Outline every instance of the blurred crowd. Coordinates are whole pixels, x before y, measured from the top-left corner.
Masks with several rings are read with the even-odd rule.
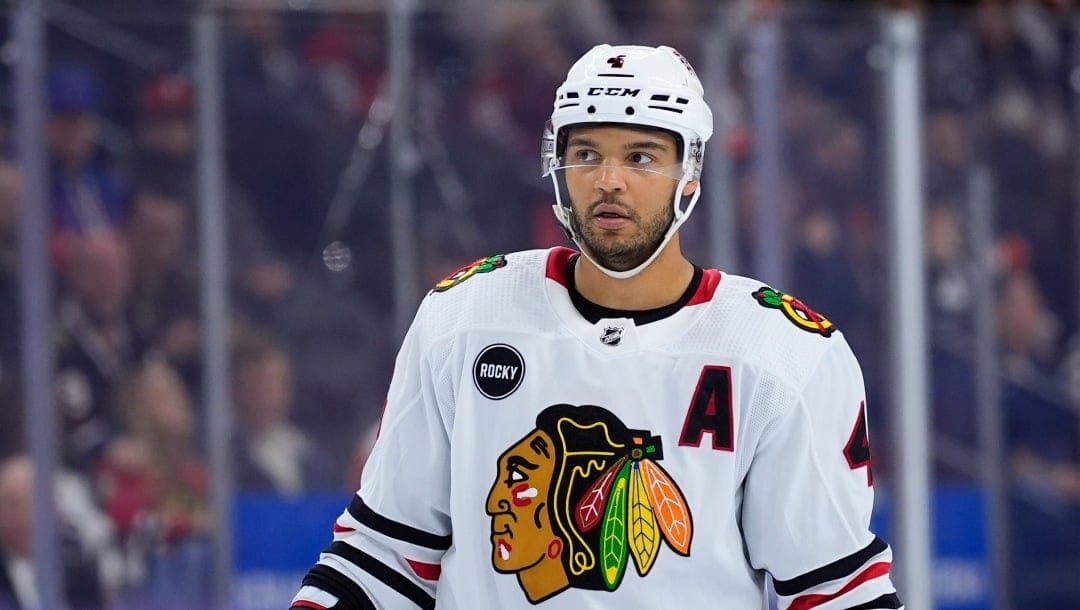
[[[684,241],[698,263],[753,276],[756,196],[760,192],[752,108],[753,31],[765,18],[781,18],[783,181],[780,185],[790,286],[784,286],[844,329],[865,370],[874,430],[876,479],[887,485],[894,467],[888,385],[887,184],[882,73],[887,54],[874,4],[680,0],[455,1],[415,16],[413,108],[394,108],[388,98],[386,19],[379,7],[347,13],[227,10],[224,33],[227,252],[230,305],[229,338],[234,471],[239,491],[288,495],[353,490],[376,429],[397,341],[395,302],[388,128],[393,112],[410,112],[411,146],[407,163],[416,213],[411,229],[424,287],[482,254],[566,243],[550,214],[551,186],[538,176],[537,144],[554,92],[572,59],[598,41],[668,44],[682,51],[704,76],[727,73],[730,90],[713,104],[724,126],[709,148],[733,163],[733,183],[703,187],[728,190],[735,205],[738,264],[711,260],[705,200]],[[146,2],[147,19],[130,16],[119,3],[100,0],[52,22],[47,84],[51,222],[48,250],[55,276],[52,337],[62,470],[57,482],[69,603],[75,608],[165,607],[207,590],[208,541],[216,525],[210,510],[202,359],[201,278],[197,231],[195,88],[184,3]],[[935,473],[938,482],[970,483],[979,477],[974,332],[981,273],[991,278],[1014,527],[1019,558],[1068,575],[1080,553],[1080,360],[1076,160],[1079,156],[1076,57],[1080,35],[1053,3],[988,1],[925,6],[925,187]],[[0,77],[0,507],[0,605],[33,599],[29,544],[33,466],[27,455],[19,377],[17,225],[22,177],[13,159],[11,74]],[[1044,586],[1016,593],[1040,608],[1075,607],[1077,592]],[[991,243],[974,241],[972,214],[991,214]],[[323,250],[333,242],[349,254],[346,264],[324,264]],[[727,40],[724,65],[706,55],[709,39]],[[982,170],[992,177],[986,200],[972,184]],[[110,46],[85,33],[95,28],[113,36]]]

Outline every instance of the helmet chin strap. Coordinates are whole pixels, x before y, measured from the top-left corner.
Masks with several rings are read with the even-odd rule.
[[[573,228],[570,218],[570,208],[568,191],[559,179],[555,171],[551,175],[555,188],[557,203],[552,206],[554,213],[582,254],[603,273],[615,279],[627,279],[636,276],[655,260],[668,244],[681,225],[689,216],[695,206],[700,194],[700,184],[691,195],[680,195],[691,178],[685,174],[677,186],[673,199],[674,217],[661,242],[646,260],[631,269],[620,271],[610,269],[599,263],[588,251],[577,232]],[[563,204],[564,196],[567,204]],[[685,205],[685,211],[681,208]]]

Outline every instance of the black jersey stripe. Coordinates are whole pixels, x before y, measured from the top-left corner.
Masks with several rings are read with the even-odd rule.
[[[838,560],[789,580],[774,580],[774,588],[777,594],[783,596],[792,596],[827,582],[849,577],[874,556],[884,551],[888,548],[886,543],[876,536],[873,541],[861,550]]]
[[[377,513],[365,504],[357,494],[353,499],[348,508],[350,515],[361,524],[383,535],[415,545],[437,550],[446,551],[451,545],[452,539],[450,535],[443,536],[427,532],[387,518]]]
[[[368,554],[342,541],[336,541],[322,552],[335,555],[340,557],[376,578],[381,582],[405,597],[424,610],[433,610],[435,606],[435,599],[401,573]]]
[[[848,610],[867,610],[900,609],[903,605],[896,593],[889,593],[881,596],[871,601],[849,608]]]
[[[339,606],[353,610],[376,610],[375,605],[359,586],[345,575],[326,565],[316,564],[305,576],[302,582],[303,586],[311,586],[333,595],[339,599],[339,603],[334,605],[335,609]]]

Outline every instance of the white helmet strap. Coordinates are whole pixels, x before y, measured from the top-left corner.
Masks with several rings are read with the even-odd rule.
[[[680,227],[690,215],[700,196],[700,185],[689,195],[682,194],[691,179],[691,172],[685,172],[674,193],[672,204],[674,212],[673,219],[659,244],[647,259],[631,269],[622,271],[610,269],[599,262],[588,250],[571,221],[572,205],[565,179],[561,172],[553,171],[551,175],[555,189],[557,203],[552,206],[555,215],[584,256],[603,273],[615,279],[626,279],[636,276],[655,260],[666,247]]]

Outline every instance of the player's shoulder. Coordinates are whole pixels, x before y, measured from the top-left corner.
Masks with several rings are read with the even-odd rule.
[[[548,250],[536,249],[484,256],[460,267],[435,284],[431,289],[429,296],[440,298],[459,298],[489,291],[504,289],[542,274],[546,263]]]
[[[721,290],[717,291],[717,297],[725,299],[742,317],[781,331],[783,336],[810,338],[831,339],[838,329],[830,319],[795,296],[749,277],[727,274],[724,278]],[[812,344],[822,344],[819,340]]]
[[[527,250],[481,257],[460,267],[435,284],[424,298],[418,318],[427,319],[443,328],[458,328],[466,320],[491,319],[498,316],[499,312],[512,312],[520,309],[521,304],[537,301],[542,289],[549,250]]]
[[[795,296],[753,278],[731,274],[725,274],[712,300],[711,317],[717,340],[726,344],[726,351],[740,354],[750,363],[788,379],[791,383],[800,384],[817,368],[822,359],[830,352],[849,350],[842,332],[826,315],[815,310]]]

